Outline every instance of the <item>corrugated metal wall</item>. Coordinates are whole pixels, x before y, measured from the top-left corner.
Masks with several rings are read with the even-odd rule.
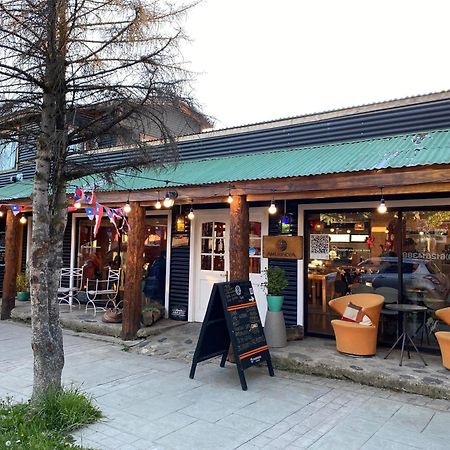
[[[269,261],[269,266],[277,266],[284,269],[289,284],[288,285],[284,292],[284,297],[283,310],[285,321],[287,325],[297,325],[297,260],[283,259],[271,259]],[[284,212],[283,205],[278,204],[278,214],[269,217],[269,235],[278,235],[280,232],[279,226],[280,214]],[[297,235],[298,211],[297,202],[286,202],[286,213],[292,213],[292,235]]]
[[[190,254],[190,253],[190,246],[185,247],[171,248],[170,275],[169,308],[170,309],[174,305],[179,305],[188,307],[189,287]],[[172,222],[172,236],[175,231],[176,219],[176,214],[178,214],[178,208],[177,212],[173,211]],[[182,213],[187,213],[185,207]]]

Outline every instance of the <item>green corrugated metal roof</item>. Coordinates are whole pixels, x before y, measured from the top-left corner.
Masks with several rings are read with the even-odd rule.
[[[28,198],[31,196],[33,185],[33,180],[27,180],[25,181],[17,182],[6,185],[0,188],[0,201],[7,201],[19,199]]]
[[[137,175],[133,174],[127,175],[121,174],[117,176],[116,186],[104,186],[102,190],[126,190],[155,189],[166,186],[165,180],[169,180],[168,186],[204,185],[209,184],[306,176],[374,170],[379,169],[424,166],[434,164],[450,164],[450,130],[444,130],[341,143],[289,149],[280,151],[264,152],[235,156],[211,158],[180,163],[176,166],[162,170],[145,169]]]
[[[270,179],[365,171],[378,169],[411,167],[435,164],[450,164],[450,129],[349,142],[314,146],[225,157],[212,158],[182,162],[175,166],[159,169],[144,169],[137,174],[119,172],[116,176],[116,182],[112,184],[100,184],[103,191],[157,189],[167,186],[171,187]],[[0,199],[9,200],[30,197],[32,185],[30,181],[12,184],[0,188]],[[88,182],[93,183],[93,177],[78,180],[79,186]]]

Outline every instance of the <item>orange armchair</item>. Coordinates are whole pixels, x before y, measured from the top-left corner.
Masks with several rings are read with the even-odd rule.
[[[339,352],[352,355],[363,356],[372,356],[376,354],[376,350],[379,318],[384,301],[384,297],[382,295],[367,293],[349,295],[331,300],[328,304],[333,311],[342,316],[349,302],[364,308],[365,314],[373,321],[371,326],[340,320],[332,320],[332,324],[336,339],[336,347]]]
[[[450,369],[450,332],[441,331],[435,333],[436,338],[439,344],[442,356],[442,361],[445,368]],[[445,324],[450,325],[450,307],[446,307],[436,311],[435,314],[437,318],[445,323]]]

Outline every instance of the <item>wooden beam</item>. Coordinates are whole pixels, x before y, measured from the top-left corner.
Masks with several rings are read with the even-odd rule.
[[[11,315],[11,311],[15,307],[16,285],[16,279],[18,268],[19,254],[18,250],[21,230],[19,221],[19,217],[14,215],[10,209],[7,210],[6,224],[5,247],[5,270],[3,282],[3,293],[1,311],[1,320],[9,319]]]
[[[248,251],[249,245],[249,207],[245,196],[233,196],[233,201],[230,205],[230,237],[229,250],[230,272],[230,281],[234,281],[249,280],[249,255]]]
[[[130,202],[131,211],[128,217],[129,227],[127,246],[127,269],[125,275],[125,284],[122,333],[122,339],[134,339],[140,326],[142,307],[142,280],[144,259],[145,215],[145,208],[141,207],[138,202]]]

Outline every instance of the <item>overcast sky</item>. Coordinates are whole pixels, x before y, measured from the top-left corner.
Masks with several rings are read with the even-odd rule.
[[[205,112],[216,119],[216,128],[239,125],[420,94],[450,89],[450,1],[441,0],[376,0],[205,0],[190,12],[185,28],[193,41],[184,51],[185,58],[191,62],[190,68],[198,73],[194,85],[195,95]]]

